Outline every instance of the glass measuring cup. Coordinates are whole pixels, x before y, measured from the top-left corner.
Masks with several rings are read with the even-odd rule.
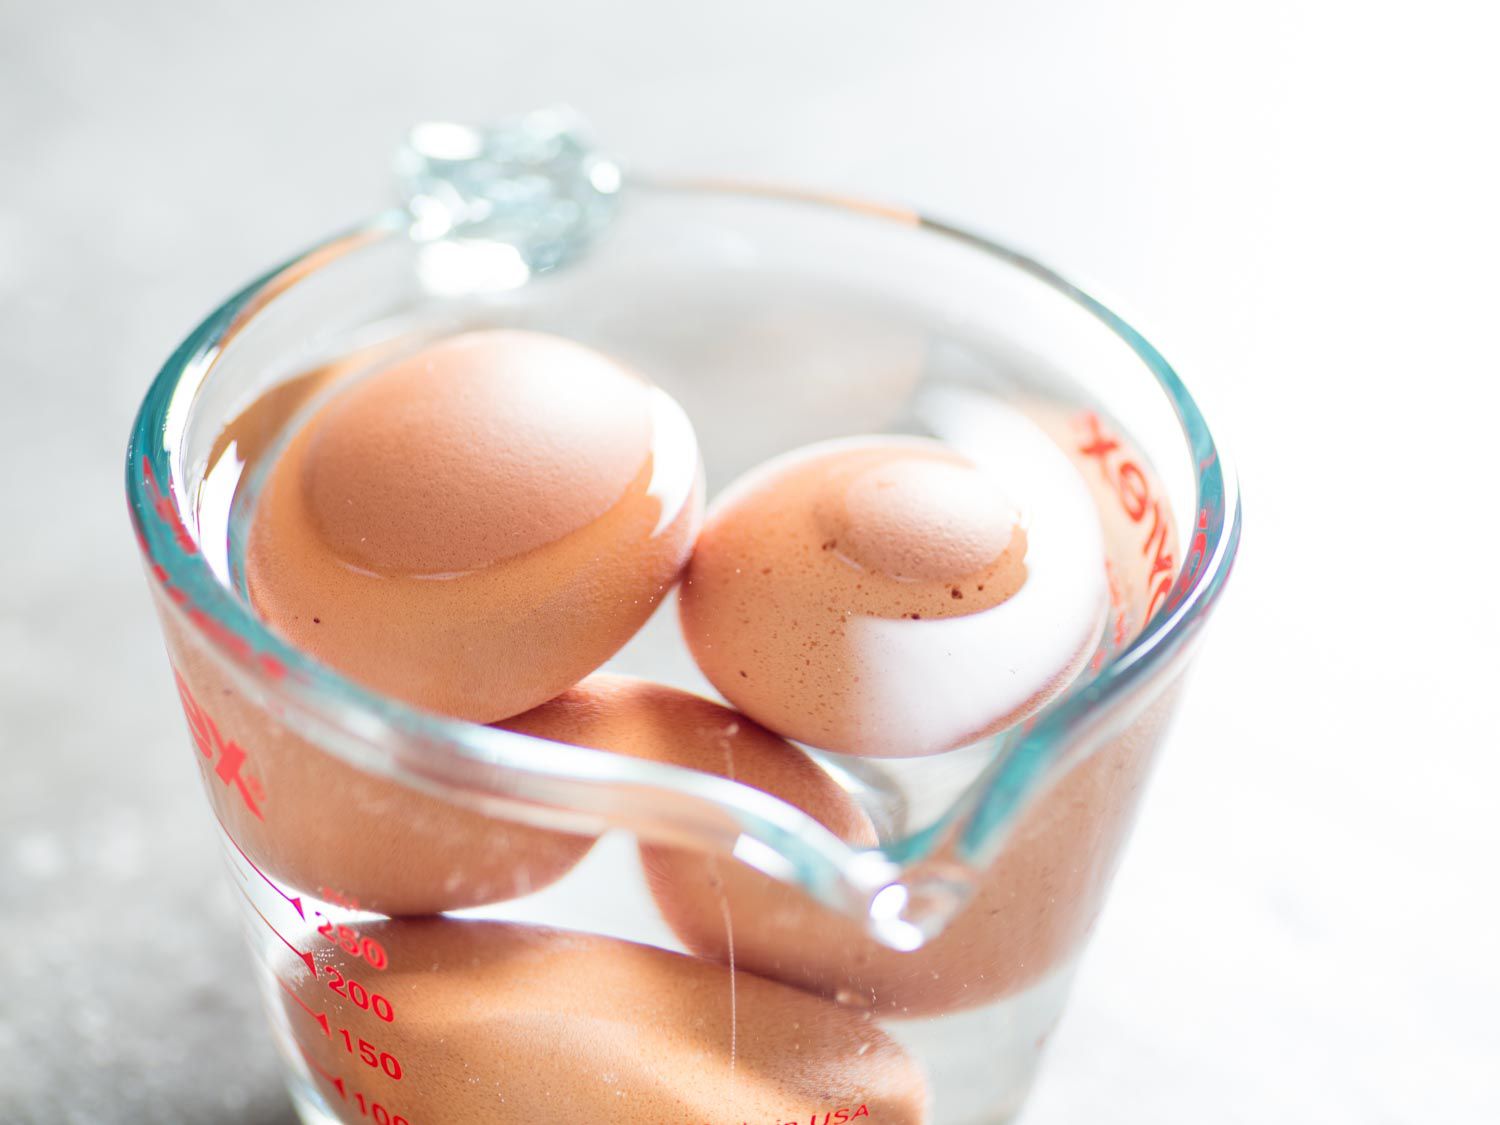
[[[1026,257],[908,211],[774,190],[628,179],[557,119],[535,118],[510,131],[426,130],[403,157],[409,205],[305,253],[229,299],[172,356],[143,404],[129,450],[128,493],[193,744],[216,817],[292,1094],[306,1121],[606,1120],[1000,1122],[1018,1111],[1107,887],[1186,660],[1232,563],[1240,522],[1235,485],[1193,401],[1158,353],[1113,313]],[[766,457],[807,442],[857,432],[940,430],[940,404],[987,394],[1017,405],[1071,457],[1096,499],[1111,551],[1114,603],[1089,667],[1063,696],[1020,728],[935,759],[874,761],[819,756],[820,773],[867,814],[877,840],[852,842],[772,788],[434,716],[372,693],[294,650],[253,616],[238,588],[239,517],[264,460],[317,396],[409,343],[489,324],[528,327],[576,338],[646,370],[686,408],[697,429],[712,491]],[[609,667],[702,692],[666,606]]]

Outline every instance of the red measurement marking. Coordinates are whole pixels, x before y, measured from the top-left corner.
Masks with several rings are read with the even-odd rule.
[[[388,956],[380,942],[373,938],[361,935],[357,929],[325,918],[320,912],[315,912],[317,917],[324,920],[317,928],[317,932],[352,956],[361,957],[376,970],[384,970],[389,964]]]
[[[325,974],[332,979],[327,982],[330,990],[348,1000],[361,1010],[372,1011],[385,1022],[390,1023],[394,1022],[394,1009],[389,999],[379,993],[372,993],[363,984],[351,977],[347,977],[335,966],[330,965],[325,967]]]
[[[245,852],[229,832],[222,820],[215,811],[215,816],[224,832],[225,836],[234,848],[245,861],[268,886],[293,907],[305,922],[306,918],[300,896],[287,895],[275,882],[271,880]]]
[[[378,1125],[411,1125],[405,1117],[393,1113],[380,1103],[368,1098],[361,1092],[355,1091],[353,1095],[362,1116],[373,1117]],[[306,1049],[299,1044],[297,1048],[310,1068],[337,1090],[341,1099],[347,1101],[350,1095],[343,1078],[333,1075],[321,1066]]]
[[[265,819],[258,803],[264,800],[264,790],[257,779],[244,773],[244,767],[249,755],[237,744],[223,737],[212,718],[198,703],[180,673],[174,667],[174,677],[193,741],[205,759],[216,762],[214,773],[223,784],[234,788],[249,811],[258,819]]]
[[[354,1096],[356,1102],[362,1115],[372,1117],[377,1125],[410,1125],[406,1118],[399,1115],[392,1115],[381,1103],[366,1099],[362,1093],[356,1092]]]
[[[298,950],[258,909],[246,893],[245,897],[247,902],[255,913],[279,940],[301,959],[313,976],[317,977],[317,968],[313,956],[309,953]],[[240,893],[244,894],[243,888]]]
[[[316,1012],[299,997],[280,977],[276,977],[277,982],[288,995],[313,1018],[321,1027],[325,1036],[331,1036],[331,1032],[328,1018],[325,1014]]]
[[[345,1044],[347,1050],[352,1054],[357,1054],[368,1067],[379,1069],[394,1081],[400,1081],[403,1076],[403,1069],[397,1059],[388,1052],[377,1051],[373,1044],[361,1037],[353,1037],[347,1029],[340,1028],[339,1033]]]

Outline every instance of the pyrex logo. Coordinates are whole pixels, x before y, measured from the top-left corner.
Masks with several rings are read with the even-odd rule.
[[[1106,430],[1098,416],[1091,411],[1080,415],[1080,422],[1087,432],[1078,450],[1082,456],[1096,460],[1103,480],[1113,489],[1123,512],[1132,522],[1141,525],[1146,532],[1139,552],[1151,565],[1144,585],[1152,591],[1144,619],[1148,620],[1171,591],[1175,558],[1170,548],[1170,527],[1159,498],[1153,495],[1151,484],[1141,467],[1122,450],[1120,441]]]
[[[192,738],[198,750],[206,760],[215,763],[213,772],[219,781],[235,790],[254,817],[264,820],[259,803],[264,800],[264,793],[259,781],[245,773],[247,754],[237,743],[222,736],[213,720],[198,703],[180,674],[174,669],[174,677]]]

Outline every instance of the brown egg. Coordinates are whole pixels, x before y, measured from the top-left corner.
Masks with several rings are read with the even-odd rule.
[[[610,938],[497,922],[436,919],[387,922],[361,929],[356,947],[380,950],[386,968],[325,943],[316,978],[290,956],[277,968],[292,1034],[329,1106],[342,1122],[367,1123],[377,1103],[392,1122],[398,1115],[410,1123],[599,1121],[620,1125],[658,1125],[662,1122],[787,1122],[808,1119],[919,1125],[928,1121],[926,1080],[918,1067],[869,1017],[785,986],[674,953]]]
[[[1169,694],[1125,731],[1068,771],[1027,810],[1003,850],[986,871],[971,902],[946,930],[914,952],[897,952],[874,941],[859,922],[828,910],[798,891],[736,861],[680,848],[643,845],[642,856],[655,901],[675,934],[693,952],[887,1016],[916,1018],[970,1008],[1012,995],[1070,960],[1095,922],[1174,698]],[[759,753],[735,752],[735,777],[803,809],[850,844],[871,844],[874,831],[858,806],[794,747],[773,742],[758,744]],[[709,739],[680,739],[659,756],[678,764],[726,776],[725,753]],[[584,703],[585,682],[557,711],[610,710],[618,691]],[[581,723],[571,718],[557,723],[557,730],[599,730],[611,725],[599,719]],[[639,708],[643,692],[622,711]]]
[[[426,914],[508,900],[541,889],[567,873],[591,847],[594,839],[508,822],[457,806],[342,761],[267,707],[262,697],[244,692],[243,679],[188,634],[179,606],[159,598],[165,634],[207,795],[218,819],[251,863],[291,895],[310,895],[385,914]]]
[[[714,506],[689,564],[680,599],[682,627],[697,664],[718,690],[741,711],[786,737],[834,751],[869,756],[917,756],[954,749],[1018,722],[1052,698],[1074,676],[1097,637],[1105,597],[1097,517],[1067,462],[1043,465],[1036,474],[1017,473],[1027,504],[1017,504],[997,474],[938,442],[915,438],[867,437],[824,443],[779,457],[732,486]]]
[[[605,357],[559,337],[508,330],[470,333],[440,341],[341,389],[291,438],[270,470],[254,509],[244,565],[248,594],[257,611],[292,644],[376,690],[432,710],[476,721],[492,721],[525,710],[569,686],[608,658],[636,631],[677,579],[700,519],[702,482],[692,427],[672,399]]]
[[[723,776],[776,795],[813,816],[841,838],[864,845],[875,845],[876,835],[867,814],[807,754],[737,712],[687,692],[636,678],[598,673],[537,708],[496,725],[522,734],[673,764]]]
[[[1024,813],[1001,855],[988,868],[973,899],[949,928],[916,952],[898,952],[873,941],[861,922],[831,912],[802,893],[733,859],[648,843],[640,848],[653,896],[676,936],[694,952],[886,1016],[926,1016],[978,1006],[1013,994],[1069,960],[1095,921],[1172,701],[1170,695],[1065,775]],[[803,752],[732,711],[669,687],[613,676],[594,676],[548,704],[506,724],[527,734],[663,761],[737,780],[788,802],[855,846],[875,844],[875,829],[857,803]]]

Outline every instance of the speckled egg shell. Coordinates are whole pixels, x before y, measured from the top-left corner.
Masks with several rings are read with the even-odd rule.
[[[1120,734],[1066,773],[1025,812],[1002,853],[981,876],[974,898],[948,928],[916,952],[899,952],[875,942],[861,922],[830,911],[799,891],[729,857],[645,842],[640,849],[651,892],[663,917],[684,945],[697,954],[892,1018],[924,1017],[970,1008],[1010,996],[1068,962],[1097,916],[1172,701],[1166,697]],[[874,827],[861,807],[804,752],[729,709],[666,686],[598,674],[551,702],[506,725],[525,733],[658,761],[733,779],[788,802],[856,848],[876,843]]]
[[[519,733],[717,774],[778,796],[806,812],[844,838],[864,844],[875,844],[875,832],[865,812],[805,753],[738,712],[687,692],[641,679],[598,672],[539,707],[496,725]]]
[[[928,1093],[921,1069],[869,1017],[780,984],[675,953],[609,938],[499,922],[434,919],[380,923],[360,931],[380,944],[389,966],[376,973],[364,960],[324,947],[316,979],[289,957],[280,968],[291,1031],[327,1101],[342,1122],[365,1122],[353,1091],[412,1122],[607,1122],[617,1125],[658,1125],[662,1122],[785,1121],[806,1112],[893,1125],[926,1125]],[[379,992],[392,1020],[347,999],[357,980],[362,995]],[[369,1045],[373,1066],[345,1048],[344,1033]],[[342,1078],[348,1097],[340,1097],[333,1080]]]
[[[681,848],[644,845],[641,853],[655,901],[676,936],[694,952],[892,1018],[926,1017],[972,1008],[1013,995],[1068,963],[1096,920],[1171,705],[1168,697],[1066,774],[1025,811],[1002,852],[982,874],[973,898],[948,928],[915,952],[897,952],[872,940],[862,923],[830,911],[799,891],[736,861]],[[797,766],[736,756],[738,777],[804,810],[852,845],[866,845],[873,835],[862,811],[830,781],[808,782]],[[697,762],[690,761],[683,742],[672,756],[678,764],[723,774],[723,755],[700,743]],[[779,756],[800,753],[787,746]]]
[[[253,513],[244,566],[249,597],[259,613],[290,642],[375,690],[454,717],[489,722],[524,710],[568,687],[612,655],[642,624],[677,579],[702,514],[701,467],[691,425],[671,398],[602,355],[555,336],[509,330],[470,333],[440,341],[337,391],[289,441],[267,475]]]
[[[828,750],[865,756],[910,757],[950,750],[1017,723],[1053,697],[1076,673],[1098,635],[1106,595],[1098,522],[1076,473],[1037,430],[1036,470],[1014,483],[942,443],[918,438],[876,437],[846,439],[796,450],[757,469],[727,490],[711,510],[685,577],[680,600],[683,633],[702,672],[735,707],[784,736]]]
[[[179,608],[163,596],[158,599],[183,708],[198,752],[194,753],[213,812],[249,863],[294,895],[310,895],[390,915],[425,914],[488,904],[527,895],[561,878],[589,851],[594,839],[509,821],[454,804],[338,758],[282,715],[268,712],[260,695],[244,693],[242,676],[193,639]],[[241,871],[251,885],[259,883],[259,874],[247,865]]]

